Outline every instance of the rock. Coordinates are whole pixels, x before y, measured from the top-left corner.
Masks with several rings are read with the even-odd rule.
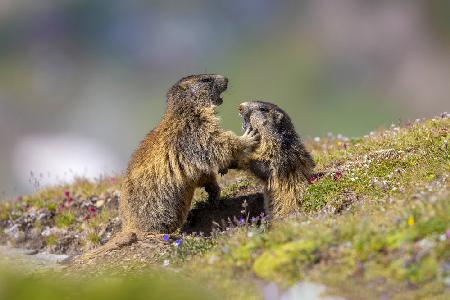
[[[60,255],[52,254],[45,252],[44,252],[36,255],[36,258],[40,260],[45,261],[56,263],[62,263],[71,258],[70,257],[69,255]]]
[[[18,224],[14,224],[13,226],[4,230],[4,233],[17,243],[18,242],[22,242],[25,238],[25,233],[21,230],[21,226]]]
[[[38,252],[38,250],[34,249],[25,249],[23,253],[26,255],[36,255]]]
[[[101,199],[103,200],[99,200],[95,202],[95,206],[98,208],[100,208],[105,204],[105,200]]]
[[[43,231],[42,230],[41,235],[47,237],[51,235],[61,235],[66,233],[68,231],[64,229],[60,229],[55,227],[45,227]]]
[[[298,299],[307,300],[345,300],[341,297],[329,296],[321,296],[326,290],[325,286],[317,283],[305,281],[301,281],[284,292],[281,291],[278,286],[274,283],[267,284],[264,288],[264,298],[267,300],[294,300]]]
[[[45,208],[38,211],[37,217],[36,219],[42,223],[42,222],[51,220],[53,216],[53,213],[47,209]]]

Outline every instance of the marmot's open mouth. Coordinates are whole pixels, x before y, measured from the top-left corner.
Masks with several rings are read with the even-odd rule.
[[[215,97],[214,104],[218,106],[222,104],[223,103],[223,99],[221,95],[226,89],[226,88],[223,90],[219,90],[221,89],[216,90],[216,94],[217,96]]]
[[[217,81],[216,79],[214,86],[215,92],[217,96],[215,100],[215,105],[220,105],[223,103],[223,99],[221,96],[221,94],[225,92],[227,90],[228,86],[228,79],[225,77],[220,77]]]

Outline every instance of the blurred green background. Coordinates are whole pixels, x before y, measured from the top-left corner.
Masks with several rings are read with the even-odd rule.
[[[230,87],[223,97],[225,101],[220,111],[224,127],[241,134],[240,121],[236,109],[242,100],[259,99],[276,102],[291,115],[299,132],[306,137],[322,136],[330,132],[351,136],[361,136],[378,127],[438,114],[450,108],[450,1],[384,1],[354,0],[332,1],[279,1],[261,0],[195,1],[39,0],[27,1],[1,0],[0,6],[0,198],[18,195],[47,184],[70,180],[74,176],[96,177],[102,174],[120,173],[125,167],[130,154],[147,132],[157,124],[165,108],[165,94],[170,85],[183,76],[194,73],[217,73],[230,77]]]

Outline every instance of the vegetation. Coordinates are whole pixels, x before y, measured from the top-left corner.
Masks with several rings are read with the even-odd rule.
[[[105,279],[99,278],[89,280],[69,277],[62,279],[51,274],[45,276],[37,275],[23,275],[8,271],[2,271],[0,274],[0,298],[10,300],[35,299],[39,300],[76,299],[85,299],[89,300],[106,299],[116,300],[123,299],[197,299],[216,299],[216,296],[202,289],[197,285],[192,282],[173,274],[161,273],[156,274],[148,272],[132,275]],[[176,281],[176,285],[172,284]]]
[[[256,276],[267,281],[274,281],[286,287],[299,281],[306,279],[323,283],[332,288],[332,292],[353,299],[377,299],[384,295],[395,299],[428,298],[444,298],[449,291],[450,267],[450,205],[449,184],[450,164],[448,143],[450,123],[446,117],[380,131],[362,139],[331,138],[311,143],[319,164],[318,169],[327,172],[326,176],[310,185],[304,199],[305,214],[286,220],[275,222],[270,230],[255,230],[256,226],[245,226],[237,229],[231,235],[217,241],[218,245],[206,255],[198,258],[183,268],[207,274],[216,274],[219,285],[224,285],[223,277],[238,278],[237,282]]]
[[[177,238],[163,237],[170,249],[158,258],[156,267],[176,270],[179,275],[203,282],[219,291],[223,298],[261,298],[261,282],[275,282],[284,289],[303,280],[321,283],[328,287],[328,292],[351,299],[446,299],[450,290],[450,191],[449,187],[450,161],[448,142],[450,137],[450,120],[444,116],[375,132],[363,138],[353,139],[332,136],[308,142],[318,163],[318,170],[327,174],[320,178],[313,178],[301,205],[305,208],[302,214],[268,224],[263,216],[253,216],[247,202],[243,202],[241,214],[227,221],[227,227],[214,231],[209,235],[180,233]],[[77,206],[68,211],[60,208],[60,203],[67,200],[62,191],[69,189],[82,200],[110,189],[110,183],[97,188],[93,183],[76,184],[69,187],[50,189],[25,198],[21,202],[0,204],[0,220],[20,219],[20,213],[27,211],[23,203],[48,208],[49,204],[56,203],[54,222],[59,227],[82,227],[83,221],[90,233],[88,238],[92,244],[100,243],[102,225],[117,214],[113,209],[105,210],[86,220],[79,218]],[[236,180],[224,187],[224,200],[235,201],[236,197],[255,192],[256,182],[233,174]],[[58,243],[54,236],[49,236],[47,243]],[[196,206],[202,206],[203,196],[196,200]]]

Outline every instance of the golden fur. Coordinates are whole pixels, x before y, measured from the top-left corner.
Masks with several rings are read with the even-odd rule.
[[[183,78],[169,90],[167,111],[158,126],[147,135],[133,155],[129,164],[123,185],[119,208],[121,215],[124,232],[149,233],[171,233],[181,227],[185,221],[189,212],[194,191],[197,187],[205,187],[210,196],[210,201],[217,201],[220,191],[216,181],[216,175],[220,169],[226,168],[230,162],[252,148],[257,142],[257,135],[247,134],[240,137],[229,131],[225,131],[220,127],[219,120],[216,115],[215,106],[222,103],[220,95],[227,87],[227,79],[219,75],[194,75]]]

